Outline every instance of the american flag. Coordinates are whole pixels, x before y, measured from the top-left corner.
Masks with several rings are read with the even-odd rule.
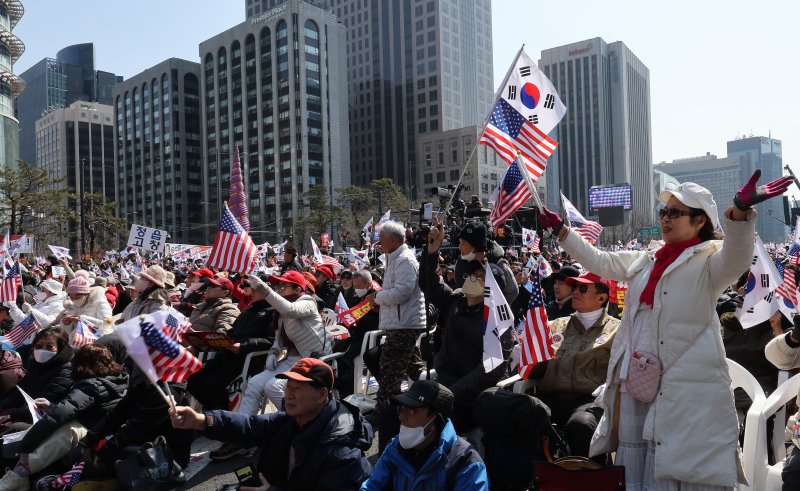
[[[520,208],[531,196],[531,192],[526,182],[516,161],[512,161],[506,172],[502,181],[490,199],[494,204],[489,218],[491,222],[495,227],[499,227],[503,222]]]
[[[517,158],[517,151],[525,157],[525,165],[534,183],[543,173],[548,159],[557,146],[557,143],[524,117],[505,100],[501,98],[497,101],[479,142],[495,150],[502,159],[511,165]]]
[[[532,279],[532,288],[528,311],[525,318],[523,330],[521,334],[521,357],[519,369],[522,378],[527,380],[535,364],[555,357],[551,342],[551,334],[541,289],[538,271],[531,273]]]
[[[525,246],[528,247],[531,252],[537,254],[541,253],[539,245],[540,245],[540,237],[537,235],[536,230],[532,229],[522,228],[522,241]]]
[[[165,325],[163,329],[166,335],[171,339],[179,343],[182,343],[184,334],[191,328],[191,324],[184,316],[173,309],[171,309],[169,314],[165,320]]]
[[[25,343],[42,327],[33,314],[29,314],[21,323],[6,333],[4,337],[6,342],[14,348],[17,348]]]
[[[219,231],[216,236],[212,251],[207,262],[207,266],[230,271],[248,274],[253,271],[257,262],[257,248],[248,234],[236,220],[225,202],[223,209]]]
[[[86,321],[82,319],[77,319],[71,345],[74,348],[79,348],[85,345],[92,344],[102,336],[98,328],[90,324]]]
[[[775,264],[778,271],[783,280],[780,286],[776,289],[776,293],[780,295],[784,298],[791,301],[793,304],[797,305],[797,288],[795,276],[795,271],[793,267],[785,268],[781,261],[776,259]]]
[[[0,286],[0,302],[15,302],[17,298],[17,293],[21,283],[20,272],[18,262],[14,261],[9,257],[5,257],[3,262],[2,283]]]
[[[75,484],[79,481],[85,466],[85,462],[81,462],[76,464],[67,472],[57,477],[52,483],[53,489],[62,489]]]
[[[794,242],[789,250],[787,254],[790,258],[790,263],[797,266],[800,261],[800,244]]]
[[[566,212],[569,223],[569,226],[588,241],[593,243],[597,241],[603,229],[603,227],[597,223],[586,219],[583,216],[562,193],[561,196],[562,200],[562,204]]]
[[[326,255],[322,255],[320,261],[315,261],[314,264],[316,265],[325,264],[330,265],[333,269],[341,268],[341,265],[337,259],[331,256]]]
[[[231,165],[229,199],[229,206],[232,214],[245,231],[249,231],[250,225],[248,216],[249,214],[242,176],[238,146],[234,146],[234,157]]]
[[[193,355],[166,335],[163,330],[156,327],[151,321],[141,321],[140,326],[142,336],[149,352],[150,358],[160,380],[167,382],[183,383],[193,373],[197,371],[202,367],[202,363]]]

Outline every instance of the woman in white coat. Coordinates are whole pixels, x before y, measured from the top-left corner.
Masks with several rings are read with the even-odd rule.
[[[567,227],[557,214],[546,209],[538,216],[541,225],[553,229],[565,251],[591,271],[614,280],[629,282],[623,317],[612,348],[603,403],[604,415],[592,439],[591,456],[616,451],[616,464],[626,467],[626,490],[710,491],[729,490],[744,480],[738,443],[738,425],[715,305],[720,294],[751,266],[754,246],[754,204],[784,193],[792,181],[788,176],[756,188],[760,169],[734,197],[734,205],[725,212],[722,226],[726,236],[720,241],[714,231],[719,223],[716,203],[708,190],[694,183],[685,183],[661,193],[660,200],[667,206],[659,211],[661,233],[665,244],[656,252],[601,252]],[[665,369],[652,401],[647,402],[634,398],[637,362],[647,354],[655,355]]]
[[[112,309],[105,296],[105,290],[100,287],[91,287],[88,275],[79,273],[68,283],[67,290],[68,297],[64,302],[64,310],[60,318],[61,325],[70,335],[70,341],[73,337],[77,319],[82,319],[99,329],[105,335],[113,332]]]
[[[40,291],[36,296],[36,303],[34,307],[27,303],[23,303],[21,307],[17,307],[16,303],[12,302],[5,302],[16,325],[21,323],[28,315],[32,313],[43,328],[49,327],[59,316],[64,311],[64,301],[67,296],[63,291],[63,285],[55,279],[46,279],[40,283],[38,287]]]

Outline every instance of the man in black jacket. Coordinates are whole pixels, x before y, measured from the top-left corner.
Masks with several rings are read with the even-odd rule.
[[[336,277],[335,273],[331,265],[325,264],[318,265],[314,274],[316,282],[314,290],[317,298],[319,299],[317,303],[320,311],[324,308],[333,309],[337,301],[339,292],[339,288],[333,281]]]
[[[237,317],[227,335],[234,340],[235,344],[220,352],[212,359],[203,364],[202,369],[187,378],[187,390],[207,409],[232,409],[228,392],[236,393],[236,387],[229,391],[229,385],[236,380],[242,371],[247,354],[257,351],[265,351],[271,348],[275,339],[276,329],[275,315],[263,292],[253,288],[252,305]],[[252,358],[248,371],[250,375],[263,371],[266,355]]]
[[[581,274],[574,266],[563,266],[558,271],[553,273],[550,278],[552,282],[554,293],[554,300],[546,304],[546,311],[548,316],[548,320],[553,320],[571,315],[575,310],[572,305],[572,296],[573,288],[566,283],[567,278],[576,278]]]
[[[176,428],[201,430],[208,437],[248,447],[258,446],[256,469],[263,489],[320,490],[357,490],[373,469],[363,452],[371,446],[373,435],[371,426],[363,419],[357,408],[331,397],[330,392],[334,385],[333,370],[325,363],[313,358],[302,358],[288,371],[276,376],[288,379],[285,397],[285,411],[253,416],[217,410],[200,414],[188,407],[180,406],[171,411],[172,423]]]
[[[283,276],[286,272],[294,270],[302,273],[304,269],[297,258],[297,249],[293,246],[287,246],[284,250],[284,260],[280,267],[280,275]]]
[[[338,375],[336,383],[340,400],[354,393],[354,365],[353,361],[360,353],[365,334],[369,331],[378,329],[379,315],[377,309],[373,309],[368,312],[353,326],[349,327],[350,337],[350,343],[346,354],[338,360]],[[372,279],[368,270],[358,270],[353,275],[351,294],[344,297],[348,307],[354,307],[364,300],[367,296],[375,292],[372,286]]]

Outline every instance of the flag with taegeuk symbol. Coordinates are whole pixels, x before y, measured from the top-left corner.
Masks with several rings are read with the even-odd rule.
[[[532,286],[530,300],[522,331],[520,335],[521,353],[519,369],[522,379],[527,380],[534,366],[539,363],[556,357],[551,342],[551,334],[543,298],[538,270],[531,272]]]
[[[248,234],[234,217],[226,203],[224,203],[222,212],[219,230],[216,236],[212,251],[207,261],[206,266],[238,273],[249,274],[256,268],[258,255],[257,248]]]
[[[165,334],[164,328],[169,311],[158,311],[151,314],[139,316],[117,326],[117,331],[130,356],[153,384],[159,381],[182,383],[193,373],[197,371],[202,367],[202,363],[192,354]]]
[[[547,135],[559,122],[566,112],[566,108],[560,99],[555,87],[524,51],[521,49],[498,92],[496,101],[480,139],[480,143],[491,147],[504,160],[509,164],[518,159],[518,152],[524,157],[522,164],[530,177],[531,183],[535,182],[544,172],[548,158],[559,144]]]
[[[483,361],[484,371],[488,373],[502,364],[504,359],[502,348],[501,338],[508,328],[513,328],[513,313],[503,293],[495,279],[488,262],[485,266],[484,297],[484,312]],[[468,277],[465,281],[474,281]]]
[[[71,343],[72,348],[79,348],[85,345],[91,344],[98,340],[102,335],[99,329],[83,319],[80,318],[76,321]]]

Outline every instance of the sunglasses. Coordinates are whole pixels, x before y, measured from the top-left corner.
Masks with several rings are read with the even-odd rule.
[[[671,219],[677,219],[682,216],[696,216],[698,213],[694,211],[685,211],[674,207],[672,208],[663,208],[659,209],[659,218],[662,219],[667,216]]]
[[[589,290],[589,286],[591,285],[585,284],[580,284],[575,287],[576,291],[577,290],[581,293],[586,294]]]
[[[240,284],[241,288],[247,288],[251,287],[250,283],[244,282],[243,282]]]

